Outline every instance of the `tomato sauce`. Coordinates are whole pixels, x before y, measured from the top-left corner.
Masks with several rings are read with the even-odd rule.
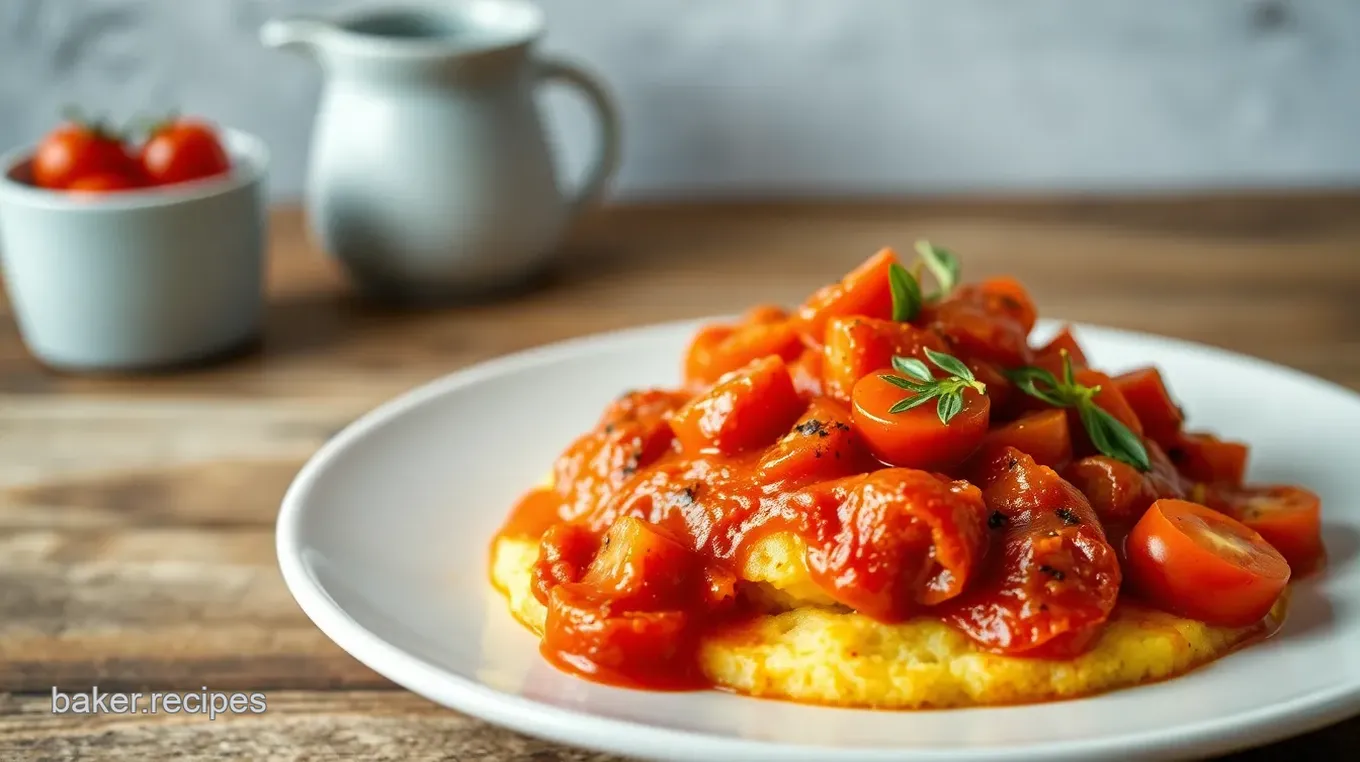
[[[1008,277],[960,287],[926,302],[909,320],[892,320],[891,252],[880,252],[843,280],[820,290],[792,314],[775,307],[758,307],[737,323],[701,329],[684,360],[683,387],[625,392],[554,463],[552,486],[532,490],[516,505],[499,534],[538,539],[532,593],[548,608],[541,650],[554,665],[595,680],[654,689],[687,689],[706,685],[694,657],[703,633],[766,610],[743,576],[761,542],[772,539],[801,552],[808,578],[837,603],[884,623],[935,615],[990,652],[1036,658],[1069,658],[1089,646],[1126,588],[1123,539],[1157,500],[1191,497],[1260,527],[1291,552],[1300,568],[1313,562],[1317,507],[1306,492],[1249,491],[1240,484],[1245,446],[1181,430],[1183,418],[1158,374],[1147,370],[1114,378],[1092,369],[1070,331],[1041,348],[1027,342],[1037,314],[1024,288]],[[1063,364],[1075,361],[1074,383],[1083,384],[1090,402],[1122,426],[1147,460],[1106,452],[1120,435],[1088,429],[1093,414],[1032,396],[1007,372],[1032,365],[1062,377]],[[1159,443],[1178,448],[1170,457]]]

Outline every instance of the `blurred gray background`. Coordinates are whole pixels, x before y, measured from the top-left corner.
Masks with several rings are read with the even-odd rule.
[[[624,164],[615,186],[615,196],[895,194],[955,192],[1133,191],[1243,187],[1354,186],[1360,183],[1360,1],[1332,0],[542,0],[550,24],[544,50],[574,57],[604,76],[618,98],[626,124]],[[61,105],[73,102],[120,116],[175,107],[261,134],[273,149],[275,196],[296,197],[303,184],[307,142],[322,76],[309,61],[260,48],[255,31],[270,16],[350,7],[334,0],[0,0],[0,148],[32,141],[53,124]],[[567,173],[583,165],[591,136],[583,105],[554,92],[544,99]]]

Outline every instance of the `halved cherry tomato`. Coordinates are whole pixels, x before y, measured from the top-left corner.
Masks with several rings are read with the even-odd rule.
[[[945,425],[940,421],[935,400],[900,413],[888,412],[894,405],[914,394],[883,379],[880,375],[896,375],[893,371],[885,370],[864,376],[854,387],[852,397],[852,419],[856,430],[876,457],[891,465],[934,471],[945,471],[959,464],[976,450],[988,429],[991,403],[986,395],[968,387],[962,394],[963,408]]]
[[[824,394],[849,402],[854,385],[863,377],[879,369],[891,366],[893,356],[912,357],[925,360],[924,348],[944,351],[944,344],[935,333],[905,323],[859,317],[833,317],[826,322],[822,373]]]
[[[136,164],[118,137],[107,132],[97,125],[66,123],[46,135],[38,146],[32,161],[33,180],[38,186],[50,189],[66,189],[80,179],[93,176],[132,177]],[[97,184],[110,182],[106,180],[91,183]]]
[[[1243,483],[1249,456],[1249,446],[1237,442],[1221,440],[1212,435],[1200,433],[1179,433],[1166,446],[1167,454],[1180,472],[1193,481],[1211,485],[1239,486]]]
[[[199,120],[180,118],[154,129],[141,150],[139,158],[143,174],[152,185],[165,185],[207,178],[223,174],[230,170],[230,160],[213,127]]]
[[[1154,502],[1126,539],[1126,576],[1139,594],[1167,611],[1213,625],[1235,627],[1252,625],[1266,616],[1290,580],[1290,568],[1285,558],[1257,532],[1212,508],[1182,500],[1164,499]]]
[[[669,422],[683,450],[692,453],[714,452],[729,455],[769,445],[779,438],[802,413],[804,406],[794,387],[785,362],[778,356],[767,356],[725,377],[704,394],[694,398],[676,412]]]
[[[798,358],[804,347],[794,326],[786,320],[774,319],[767,313],[752,315],[759,320],[733,326],[723,325],[707,325],[697,333],[688,350],[685,364],[686,386],[695,390],[706,388],[727,373],[737,370],[762,357],[776,355],[789,362]]]
[[[1183,412],[1171,398],[1160,372],[1154,367],[1147,367],[1125,373],[1115,377],[1114,382],[1142,425],[1146,435],[1164,446],[1170,444],[1181,429],[1184,419]]]
[[[1229,514],[1257,532],[1285,557],[1290,566],[1293,576],[1297,578],[1316,569],[1324,559],[1325,554],[1321,534],[1320,499],[1315,493],[1299,487],[1287,485],[1276,485],[1227,490],[1219,494],[1227,504]]]
[[[795,321],[805,342],[810,346],[821,346],[827,321],[834,316],[857,316],[884,319],[892,317],[892,297],[889,273],[891,266],[898,261],[893,249],[885,248],[875,254],[836,283],[823,287],[810,296],[797,310]]]
[[[822,480],[834,479],[867,469],[870,465],[860,438],[853,430],[850,411],[843,403],[827,397],[813,399],[804,414],[786,435],[763,454],[756,468],[763,482]]]
[[[1072,443],[1065,410],[1049,409],[1026,415],[1006,425],[994,428],[985,435],[979,451],[988,453],[1007,447],[1013,447],[1031,457],[1036,463],[1055,469],[1060,469],[1070,461],[1072,456]],[[993,387],[988,385],[989,396]]]

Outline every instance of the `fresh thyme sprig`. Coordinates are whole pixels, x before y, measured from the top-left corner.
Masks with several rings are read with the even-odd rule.
[[[937,399],[937,414],[942,424],[947,425],[963,408],[962,395],[965,389],[974,389],[980,393],[986,393],[986,385],[975,378],[973,372],[959,360],[951,355],[926,348],[924,352],[929,360],[949,375],[937,380],[927,365],[919,359],[894,356],[892,362],[894,369],[911,379],[895,375],[882,374],[880,378],[900,388],[913,392],[914,396],[907,397],[893,405],[888,411],[892,414],[898,414],[922,405],[933,399]]]
[[[915,242],[915,249],[920,258],[911,270],[895,262],[890,266],[889,273],[893,311],[893,321],[908,322],[915,319],[926,302],[944,299],[959,283],[960,266],[957,257],[950,251],[922,239]],[[938,286],[937,291],[924,297],[920,285],[920,275],[922,268],[930,271]]]
[[[957,256],[950,251],[922,239],[915,242],[915,249],[927,269],[931,272],[938,284],[938,291],[928,298],[932,300],[944,299],[958,284],[960,276],[960,266]]]
[[[1101,386],[1084,386],[1074,381],[1070,356],[1066,350],[1062,350],[1062,381],[1046,369],[1028,366],[1009,371],[1005,374],[1025,393],[1055,407],[1076,409],[1079,419],[1096,449],[1105,455],[1133,466],[1141,471],[1147,471],[1151,468],[1147,450],[1140,438],[1120,421],[1095,403],[1094,398],[1101,391]]]

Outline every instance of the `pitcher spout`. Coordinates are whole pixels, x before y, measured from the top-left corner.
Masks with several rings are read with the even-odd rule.
[[[294,17],[296,18],[274,19],[266,22],[261,28],[259,34],[260,40],[266,47],[302,52],[314,56],[324,39],[334,28],[327,22],[312,18]]]

